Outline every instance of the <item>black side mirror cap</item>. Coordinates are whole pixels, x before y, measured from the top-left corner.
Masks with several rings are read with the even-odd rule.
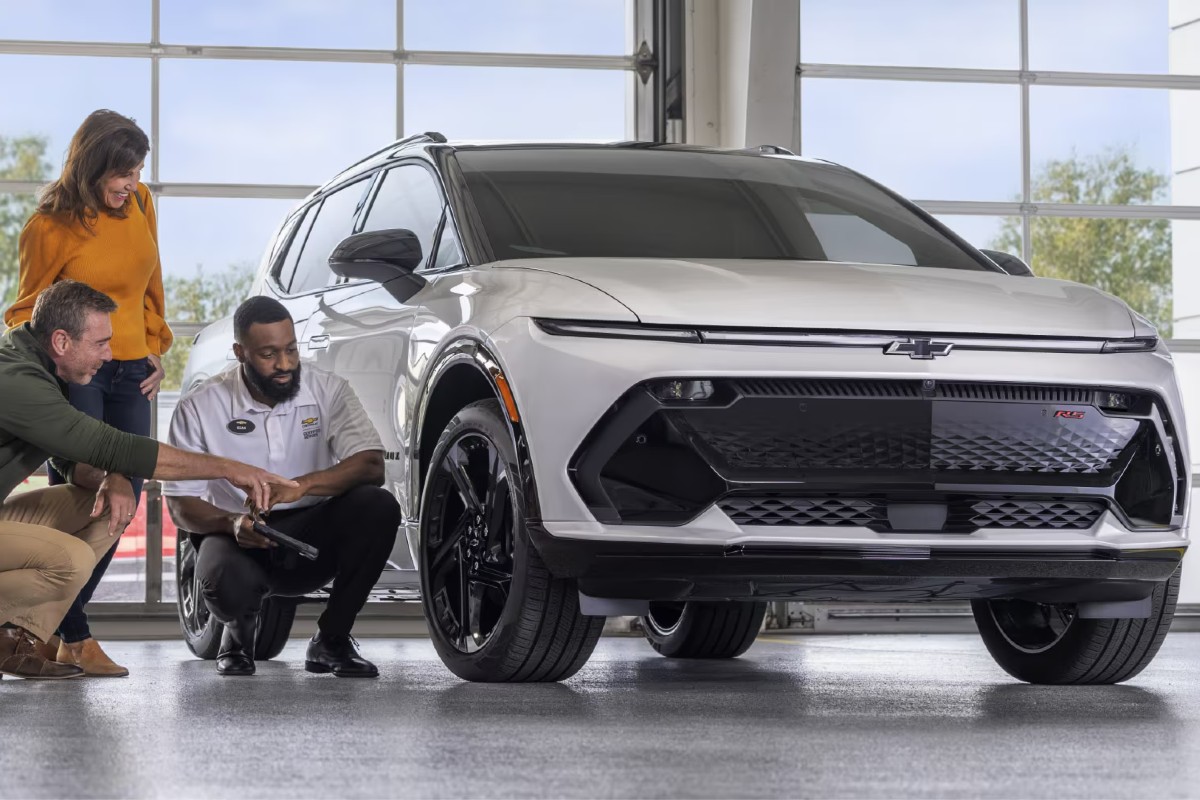
[[[1019,257],[1005,252],[986,249],[979,250],[1005,272],[1010,275],[1025,277],[1035,277],[1031,267]]]
[[[413,272],[421,263],[423,257],[419,240],[412,231],[405,229],[389,229],[354,234],[341,241],[330,255],[328,261],[331,271],[340,277],[355,280],[370,280],[379,283],[400,302],[405,302],[427,285],[427,280]]]

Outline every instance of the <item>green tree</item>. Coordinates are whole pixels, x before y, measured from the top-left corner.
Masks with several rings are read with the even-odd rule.
[[[1118,296],[1156,325],[1164,336],[1170,336],[1172,316],[1171,228],[1168,219],[1098,219],[1034,217],[1032,221],[1032,265],[1036,275],[1070,280],[1089,285]],[[1048,161],[1033,179],[1033,197],[1039,202],[1089,204],[1142,205],[1165,200],[1170,179],[1156,171],[1138,167],[1129,151],[1120,147],[1095,156]],[[1020,219],[1006,219],[991,248],[1021,253]]]
[[[232,313],[240,302],[248,296],[254,278],[254,265],[248,261],[230,265],[225,271],[212,276],[207,276],[202,265],[197,265],[195,275],[187,278],[171,276],[164,280],[165,304],[168,316],[172,322],[194,323],[208,323]],[[181,336],[163,358],[164,376],[163,389],[179,389],[190,350],[191,338]]]
[[[14,301],[19,271],[18,240],[23,226],[36,207],[36,197],[31,194],[0,193],[0,300],[5,308]],[[49,180],[51,165],[44,159],[48,139],[38,136],[7,138],[0,135],[0,180],[7,180],[43,183]]]

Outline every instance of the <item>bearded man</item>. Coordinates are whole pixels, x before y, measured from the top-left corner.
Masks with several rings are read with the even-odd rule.
[[[252,675],[256,619],[264,599],[270,595],[301,596],[332,583],[329,600],[307,649],[305,669],[345,677],[376,677],[379,670],[357,652],[350,630],[391,554],[401,516],[397,500],[383,488],[384,461],[382,441],[347,380],[309,365],[302,371],[294,325],[286,308],[275,299],[259,296],[243,302],[234,315],[234,352],[240,365],[212,377],[189,392],[176,407],[170,427],[169,443],[181,449],[241,459],[295,476],[296,486],[274,490],[269,509],[246,509],[244,499],[220,481],[175,481],[163,487],[170,512],[181,533],[186,531],[197,551],[196,571],[201,595],[213,616],[225,625],[217,660],[220,675]],[[269,525],[320,550],[315,562],[301,559],[254,531],[254,515],[270,511]]]

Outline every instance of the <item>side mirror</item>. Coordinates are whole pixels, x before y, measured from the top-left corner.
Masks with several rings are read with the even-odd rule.
[[[390,229],[354,234],[340,242],[331,253],[328,260],[331,271],[338,276],[355,280],[371,280],[379,283],[400,302],[405,302],[427,285],[427,281],[413,272],[422,262],[421,243],[412,231],[404,229]]]
[[[1035,277],[1031,267],[1020,258],[1006,252],[984,249],[979,250],[1000,267],[1006,273],[1014,276]]]

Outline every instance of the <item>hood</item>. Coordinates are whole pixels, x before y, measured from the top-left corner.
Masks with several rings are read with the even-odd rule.
[[[495,262],[492,267],[531,269],[562,275],[592,285],[628,307],[644,324],[935,333],[962,333],[1117,338],[1135,335],[1131,312],[1121,300],[1089,287],[1065,281],[962,270],[822,262],[750,260],[689,260],[577,258],[542,258]]]

